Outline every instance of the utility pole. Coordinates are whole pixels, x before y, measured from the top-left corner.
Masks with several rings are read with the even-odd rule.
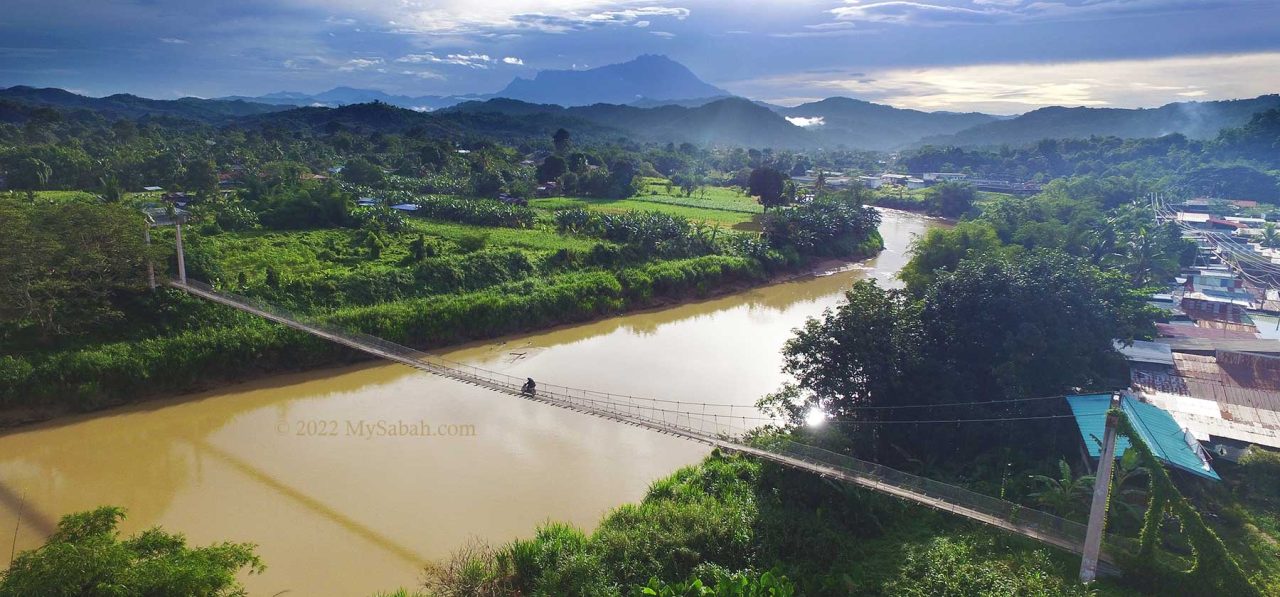
[[[1083,547],[1080,577],[1081,583],[1089,583],[1095,580],[1106,518],[1106,512],[1115,458],[1115,446],[1118,429],[1118,416],[1115,411],[1120,408],[1120,394],[1113,394],[1109,409],[1107,414],[1098,470],[1096,477],[1085,541]]]
[[[150,251],[151,239],[150,231],[151,223],[152,222],[148,221],[144,230],[144,237],[148,252],[146,256],[148,281],[149,289],[153,291],[156,289],[156,285],[154,269],[154,264],[152,260]]]
[[[178,272],[180,283],[185,285],[187,282],[181,228],[181,220],[175,222],[175,231]]]

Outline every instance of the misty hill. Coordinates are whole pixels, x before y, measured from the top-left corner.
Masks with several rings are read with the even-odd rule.
[[[538,112],[505,114],[494,112],[423,112],[406,109],[384,103],[347,104],[336,108],[308,106],[254,116],[236,121],[239,125],[280,127],[290,130],[305,130],[319,135],[341,130],[364,133],[373,132],[410,134],[466,140],[492,140],[515,143],[534,138],[549,139],[558,128],[570,128],[577,139],[590,142],[611,140],[626,136],[625,131],[585,121],[565,114]]]
[[[1280,95],[1266,95],[1251,99],[1172,103],[1157,108],[1141,109],[1047,107],[1035,110],[1011,119],[989,122],[953,134],[923,139],[923,144],[971,146],[996,145],[1025,145],[1047,138],[1086,138],[1094,135],[1127,138],[1151,138],[1176,133],[1199,139],[1213,138],[1224,128],[1238,127],[1249,122],[1254,114],[1280,106]]]
[[[517,78],[494,96],[529,102],[567,106],[582,106],[600,103],[625,104],[643,100],[680,100],[732,95],[726,91],[704,82],[682,64],[660,55],[642,55],[630,61],[586,70],[542,70],[532,79]]]
[[[757,147],[796,148],[814,146],[817,140],[811,133],[786,121],[783,117],[764,107],[742,98],[731,97],[692,107],[671,104],[648,108],[605,103],[567,108],[550,104],[536,104],[503,98],[480,102],[468,102],[440,111],[440,113],[497,114],[524,118],[552,116],[559,116],[586,123],[619,129],[633,138],[641,141],[733,145]]]
[[[214,100],[188,97],[175,100],[154,100],[126,94],[118,94],[100,98],[96,98],[80,95],[58,88],[36,88],[25,86],[16,86],[0,90],[0,100],[7,100],[28,105],[44,106],[67,110],[88,110],[102,114],[106,117],[136,119],[146,117],[170,117],[214,123],[223,122],[242,117],[279,111],[282,107],[243,101]]]
[[[456,104],[466,98],[451,96],[425,95],[421,96],[394,95],[377,90],[342,87],[338,87],[316,94],[296,92],[277,92],[255,97],[233,96],[220,99],[240,100],[288,106],[337,107],[348,105],[375,102],[379,102],[413,110],[422,111],[432,110]]]
[[[845,97],[834,97],[789,108],[773,107],[779,114],[792,119],[792,123],[802,123],[830,145],[844,145],[862,148],[886,150],[900,148],[922,138],[955,133],[976,126],[997,121],[1000,117],[978,113],[928,112],[893,107]]]

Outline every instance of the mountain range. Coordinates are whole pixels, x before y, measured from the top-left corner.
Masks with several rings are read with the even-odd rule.
[[[969,146],[1030,144],[1045,138],[1079,138],[1097,135],[1144,139],[1178,132],[1192,138],[1210,138],[1223,128],[1241,126],[1255,113],[1280,106],[1280,95],[1266,95],[1251,99],[1175,103],[1148,109],[1046,107],[1013,117],[977,113],[923,112],[838,96],[789,108],[747,100],[704,82],[681,64],[663,56],[645,55],[628,62],[586,70],[543,71],[531,79],[517,78],[499,93],[468,96],[406,96],[342,86],[319,94],[280,92],[257,97],[157,100],[122,94],[95,99],[59,89],[39,89],[22,86],[0,89],[0,120],[19,121],[24,117],[20,106],[45,106],[68,110],[89,110],[113,118],[180,118],[214,124],[278,124],[301,127],[322,127],[332,122],[357,129],[393,131],[417,127],[442,134],[481,135],[510,140],[540,136],[557,127],[571,128],[579,138],[614,139],[624,137],[645,141],[789,148],[845,147],[854,149],[895,150],[930,144]]]
[[[921,139],[920,144],[973,146],[996,145],[1025,145],[1047,138],[1084,138],[1092,136],[1113,136],[1125,138],[1153,138],[1175,133],[1198,139],[1213,138],[1222,128],[1234,128],[1247,123],[1254,114],[1280,107],[1280,95],[1272,94],[1250,99],[1172,103],[1156,108],[1127,109],[1074,107],[1048,107],[1034,110],[1011,119],[996,120],[976,125],[952,134]]]

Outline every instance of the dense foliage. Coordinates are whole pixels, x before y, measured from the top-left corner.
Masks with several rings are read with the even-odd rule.
[[[67,515],[58,524],[58,528],[42,547],[18,554],[0,577],[0,597],[51,596],[113,597],[123,595],[180,595],[196,597],[228,597],[245,594],[236,574],[247,570],[249,574],[261,573],[265,568],[250,544],[223,543],[199,548],[188,547],[183,536],[154,528],[122,540],[116,530],[125,513],[121,508],[104,507],[91,511]]]
[[[1252,199],[1275,203],[1280,202],[1280,159],[1276,148],[1280,140],[1280,109],[1255,114],[1248,124],[1234,129],[1225,129],[1212,141],[1199,141],[1177,134],[1151,139],[1123,139],[1115,137],[1093,137],[1085,139],[1045,139],[1031,146],[993,149],[970,149],[946,146],[928,146],[903,156],[903,163],[911,172],[964,172],[986,177],[1045,181],[1070,176],[1122,177],[1153,190],[1160,186],[1181,188],[1187,193],[1238,199]]]
[[[868,493],[828,484],[813,477],[742,458],[714,453],[698,466],[688,467],[654,483],[641,503],[617,508],[591,534],[561,523],[544,524],[533,536],[493,550],[463,550],[443,566],[428,569],[427,586],[436,594],[573,596],[646,595],[673,596],[906,595],[1077,595],[1089,594],[1074,584],[1074,559],[992,531],[972,529],[944,515]]]
[[[0,275],[0,339],[29,329],[49,340],[54,336],[87,333],[97,327],[109,325],[124,316],[120,305],[128,294],[142,289],[146,285],[145,266],[151,248],[144,243],[144,224],[140,215],[121,206],[74,202],[61,205],[47,202],[33,203],[0,199]]]

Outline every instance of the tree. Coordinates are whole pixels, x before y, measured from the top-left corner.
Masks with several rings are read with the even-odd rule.
[[[899,277],[913,293],[920,294],[932,284],[940,274],[954,270],[963,259],[1000,252],[1003,246],[993,227],[984,221],[964,221],[949,229],[935,228],[928,231],[924,236],[912,242],[910,260],[899,272]]]
[[[632,161],[625,159],[614,163],[610,169],[606,184],[605,195],[611,198],[623,198],[632,196],[638,192],[638,187],[636,173],[636,166]]]
[[[1085,475],[1077,477],[1073,474],[1069,465],[1065,460],[1058,460],[1059,476],[1055,478],[1044,475],[1035,475],[1030,478],[1041,488],[1029,495],[1039,504],[1054,513],[1065,517],[1083,511],[1086,504],[1085,498],[1089,495],[1094,484],[1095,476]]]
[[[1280,230],[1274,222],[1268,222],[1263,226],[1262,244],[1267,247],[1276,248],[1280,248]]]
[[[759,202],[766,210],[771,207],[783,205],[785,181],[784,175],[775,169],[768,167],[762,167],[751,170],[748,183],[750,195],[758,197]]]
[[[568,171],[566,160],[558,155],[550,155],[539,166],[536,173],[538,182],[556,181]]]
[[[119,203],[125,198],[125,190],[123,186],[115,176],[102,177],[99,181],[99,198],[106,203]]]
[[[16,169],[10,173],[9,185],[16,189],[34,191],[43,189],[48,185],[53,173],[51,166],[41,159],[31,157],[21,161]]]
[[[137,212],[122,206],[80,202],[65,202],[53,215],[43,206],[0,200],[0,258],[0,322],[37,327],[47,341],[57,335],[89,330],[123,316],[116,304],[125,295],[145,288],[145,265],[149,249],[144,242],[144,222]]]
[[[571,147],[572,144],[570,132],[563,128],[559,128],[553,135],[553,144],[556,153],[562,155],[567,153]]]
[[[934,210],[940,215],[951,218],[959,217],[970,210],[975,200],[975,193],[973,187],[967,184],[952,182],[944,182],[932,187]]]
[[[95,510],[63,516],[56,531],[42,547],[18,554],[0,580],[0,597],[43,595],[72,595],[88,597],[113,597],[119,595],[185,595],[199,597],[218,597],[244,594],[236,575],[246,568],[249,574],[259,574],[266,569],[251,544],[221,543],[206,547],[188,547],[184,536],[153,528],[122,540],[116,527],[125,516],[124,510],[114,507],[103,507]]]
[[[380,186],[385,181],[386,175],[382,168],[361,157],[357,157],[347,161],[341,172],[343,179],[351,183],[372,186]]]
[[[183,177],[183,187],[190,191],[202,193],[209,193],[216,190],[218,183],[218,178],[216,167],[210,159],[194,159],[185,163],[185,173]]]
[[[763,406],[794,421],[801,420],[810,406],[818,406],[831,417],[843,420],[857,420],[863,412],[860,407],[890,403],[895,400],[905,372],[911,370],[918,359],[915,338],[918,334],[915,310],[900,291],[885,290],[872,281],[857,281],[845,295],[845,301],[834,310],[826,310],[820,318],[810,318],[783,347],[784,371],[795,379],[795,383],[762,401]]]

